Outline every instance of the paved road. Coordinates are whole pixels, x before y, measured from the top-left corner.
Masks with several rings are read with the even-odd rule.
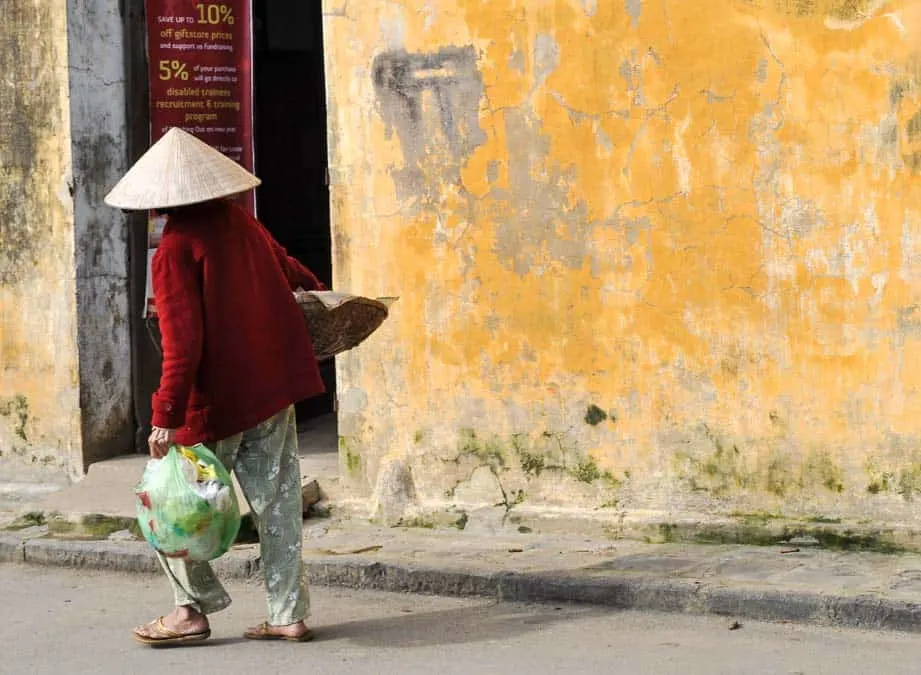
[[[731,674],[892,674],[921,672],[921,637],[750,623],[730,632],[730,620],[608,611],[578,607],[528,606],[477,601],[322,589],[313,589],[316,641],[308,644],[254,643],[237,638],[247,624],[262,619],[262,592],[256,585],[230,584],[236,604],[213,620],[214,639],[199,647],[153,650],[132,643],[128,629],[162,610],[168,597],[166,583],[159,578],[0,565],[0,599],[3,605],[1,674],[120,675],[217,673],[221,675],[274,673],[349,674],[514,673],[594,673],[710,675]]]

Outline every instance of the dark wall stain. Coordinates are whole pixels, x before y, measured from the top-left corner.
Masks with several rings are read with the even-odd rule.
[[[900,137],[898,125],[881,126],[882,144],[894,154],[899,153],[905,165],[915,174],[921,171],[921,111],[916,109],[905,124],[904,135]],[[909,59],[901,73],[890,83],[889,99],[892,115],[899,115],[903,106],[914,108],[906,96],[907,92],[914,91],[921,82],[921,55],[915,53]]]
[[[436,157],[440,164],[436,173],[449,179],[458,173],[463,159],[485,141],[485,135],[479,125],[479,108],[484,89],[474,47],[443,47],[436,53],[411,54],[403,50],[382,53],[373,60],[373,79],[381,114],[387,126],[388,139],[395,131],[400,141],[404,156],[404,170],[396,177],[402,196],[434,195],[435,190],[426,188],[425,175],[426,158]],[[435,105],[425,105],[425,100],[430,95]]]
[[[833,18],[848,21],[858,20],[864,17],[870,7],[870,0],[837,0],[828,10],[828,15]]]
[[[76,137],[72,145],[72,157],[76,208],[80,208],[76,238],[78,276],[87,276],[92,274],[123,273],[122,269],[112,269],[113,261],[122,258],[125,245],[123,232],[112,227],[112,210],[92,208],[101,204],[112,182],[111,167],[122,164],[125,152],[124,144],[105,134]],[[107,245],[111,250],[104,250]]]
[[[11,398],[5,399],[0,399],[0,417],[5,417],[9,419],[12,426],[12,430],[15,437],[22,442],[28,442],[27,427],[30,417],[28,399],[22,395],[16,395]]]
[[[903,154],[903,159],[908,166],[916,173],[921,169],[921,151],[917,150],[918,145],[921,140],[921,109],[909,119],[906,125],[907,146],[906,150]]]
[[[82,440],[83,458],[86,465],[123,453],[132,447],[134,428],[131,396],[124,396],[124,378],[129,369],[115,368],[111,359],[122,354],[128,329],[126,311],[123,301],[127,296],[127,280],[117,277],[91,276],[82,280],[78,287],[77,307],[80,318],[78,329],[78,350],[80,357],[80,405],[82,412]]]
[[[588,407],[585,417],[585,422],[592,426],[597,426],[608,419],[608,414],[598,406],[593,404]]]
[[[76,273],[77,343],[79,362],[82,450],[84,465],[126,452],[134,446],[135,421],[132,394],[132,376],[129,235],[124,214],[103,204],[104,195],[128,167],[130,128],[138,114],[133,108],[130,120],[126,118],[125,83],[125,59],[132,60],[118,45],[99,46],[96,41],[120,34],[132,41],[133,27],[125,24],[141,20],[141,2],[123,3],[120,17],[113,14],[106,0],[83,0],[72,7],[68,17],[70,119],[73,174],[74,240]]]
[[[908,122],[906,128],[906,132],[910,140],[913,141],[918,140],[919,135],[921,135],[921,110],[918,110]]]
[[[785,0],[775,0],[775,6],[781,11],[797,17],[808,17],[823,14],[834,19],[845,21],[855,21],[865,17],[872,5],[872,0],[834,0],[830,2],[822,0],[796,0],[792,2]],[[748,4],[757,4],[750,0]]]
[[[30,195],[45,196],[57,186],[48,186],[36,162],[39,142],[59,129],[61,118],[53,55],[50,48],[43,47],[43,40],[50,40],[48,27],[52,25],[52,4],[20,0],[4,0],[0,36],[0,71],[6,75],[0,81],[0,286],[15,284],[35,266],[51,229],[49,225],[50,214],[37,207],[42,199],[30,199]]]
[[[816,13],[816,0],[797,0],[790,9],[798,16],[809,16]]]

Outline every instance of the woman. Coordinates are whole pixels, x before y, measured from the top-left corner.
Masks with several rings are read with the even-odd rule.
[[[324,289],[315,276],[285,252],[258,221],[227,198],[254,189],[261,181],[237,164],[187,132],[173,128],[146,153],[106,197],[106,203],[117,208],[168,212],[168,222],[152,263],[152,281],[162,340],[163,366],[158,390],[154,395],[150,454],[157,459],[167,453],[172,444],[192,445],[203,442],[235,473],[258,524],[268,603],[268,620],[244,633],[247,638],[304,641],[311,637],[306,624],[310,606],[301,556],[302,504],[294,402],[323,393],[323,386],[307,327],[291,291]],[[231,600],[208,564],[159,557],[174,590],[176,607],[171,613],[135,629],[136,640],[151,645],[197,642],[211,637],[208,615],[226,608]]]

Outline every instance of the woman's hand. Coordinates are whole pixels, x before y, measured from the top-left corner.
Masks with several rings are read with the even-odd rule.
[[[158,459],[163,457],[168,453],[171,446],[173,445],[176,433],[176,429],[165,429],[154,426],[148,441],[151,456]]]

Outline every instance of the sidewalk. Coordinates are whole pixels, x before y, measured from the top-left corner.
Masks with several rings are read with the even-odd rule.
[[[480,535],[461,531],[385,528],[358,521],[308,520],[305,529],[305,559],[312,584],[457,596],[484,596],[508,601],[585,603],[613,608],[716,615],[739,619],[796,622],[867,629],[887,629],[921,632],[921,555],[832,552],[815,548],[711,546],[589,540],[575,536],[524,534]],[[159,567],[147,543],[127,540],[123,532],[103,541],[76,541],[49,537],[46,528],[36,527],[0,535],[0,561],[158,574]],[[215,564],[221,574],[230,578],[251,579],[259,577],[258,547],[242,544]]]
[[[134,490],[150,458],[146,455],[129,455],[91,465],[86,477],[81,481],[72,485],[42,485],[39,481],[0,483],[0,528],[6,526],[19,514],[30,511],[45,514],[57,514],[65,521],[79,522],[82,518],[103,516],[116,521],[134,520],[136,516]],[[301,472],[302,481],[318,480],[329,498],[340,499],[338,441],[335,416],[326,416],[301,425],[299,437]],[[237,484],[237,494],[244,512],[249,511]]]
[[[773,546],[659,544],[509,527],[484,527],[473,519],[466,528],[427,529],[433,524],[419,520],[420,527],[387,528],[359,518],[339,517],[339,470],[334,427],[321,423],[302,435],[302,476],[317,479],[336,506],[332,518],[306,520],[304,553],[310,579],[313,584],[458,596],[473,595],[512,601],[585,603],[613,608],[716,615],[740,619],[810,623],[834,626],[921,632],[921,553],[834,552],[805,542]],[[35,525],[18,531],[0,530],[0,561],[159,574],[159,566],[149,546],[124,530],[134,522],[133,488],[147,459],[137,456],[94,465],[84,481],[49,495],[27,493],[37,500],[18,509],[35,512]],[[258,545],[239,545],[214,565],[222,575],[240,580],[259,577]],[[54,526],[88,518],[98,527],[78,531]],[[12,520],[8,511],[6,521],[0,513],[0,529]],[[61,519],[43,519],[56,512]]]

